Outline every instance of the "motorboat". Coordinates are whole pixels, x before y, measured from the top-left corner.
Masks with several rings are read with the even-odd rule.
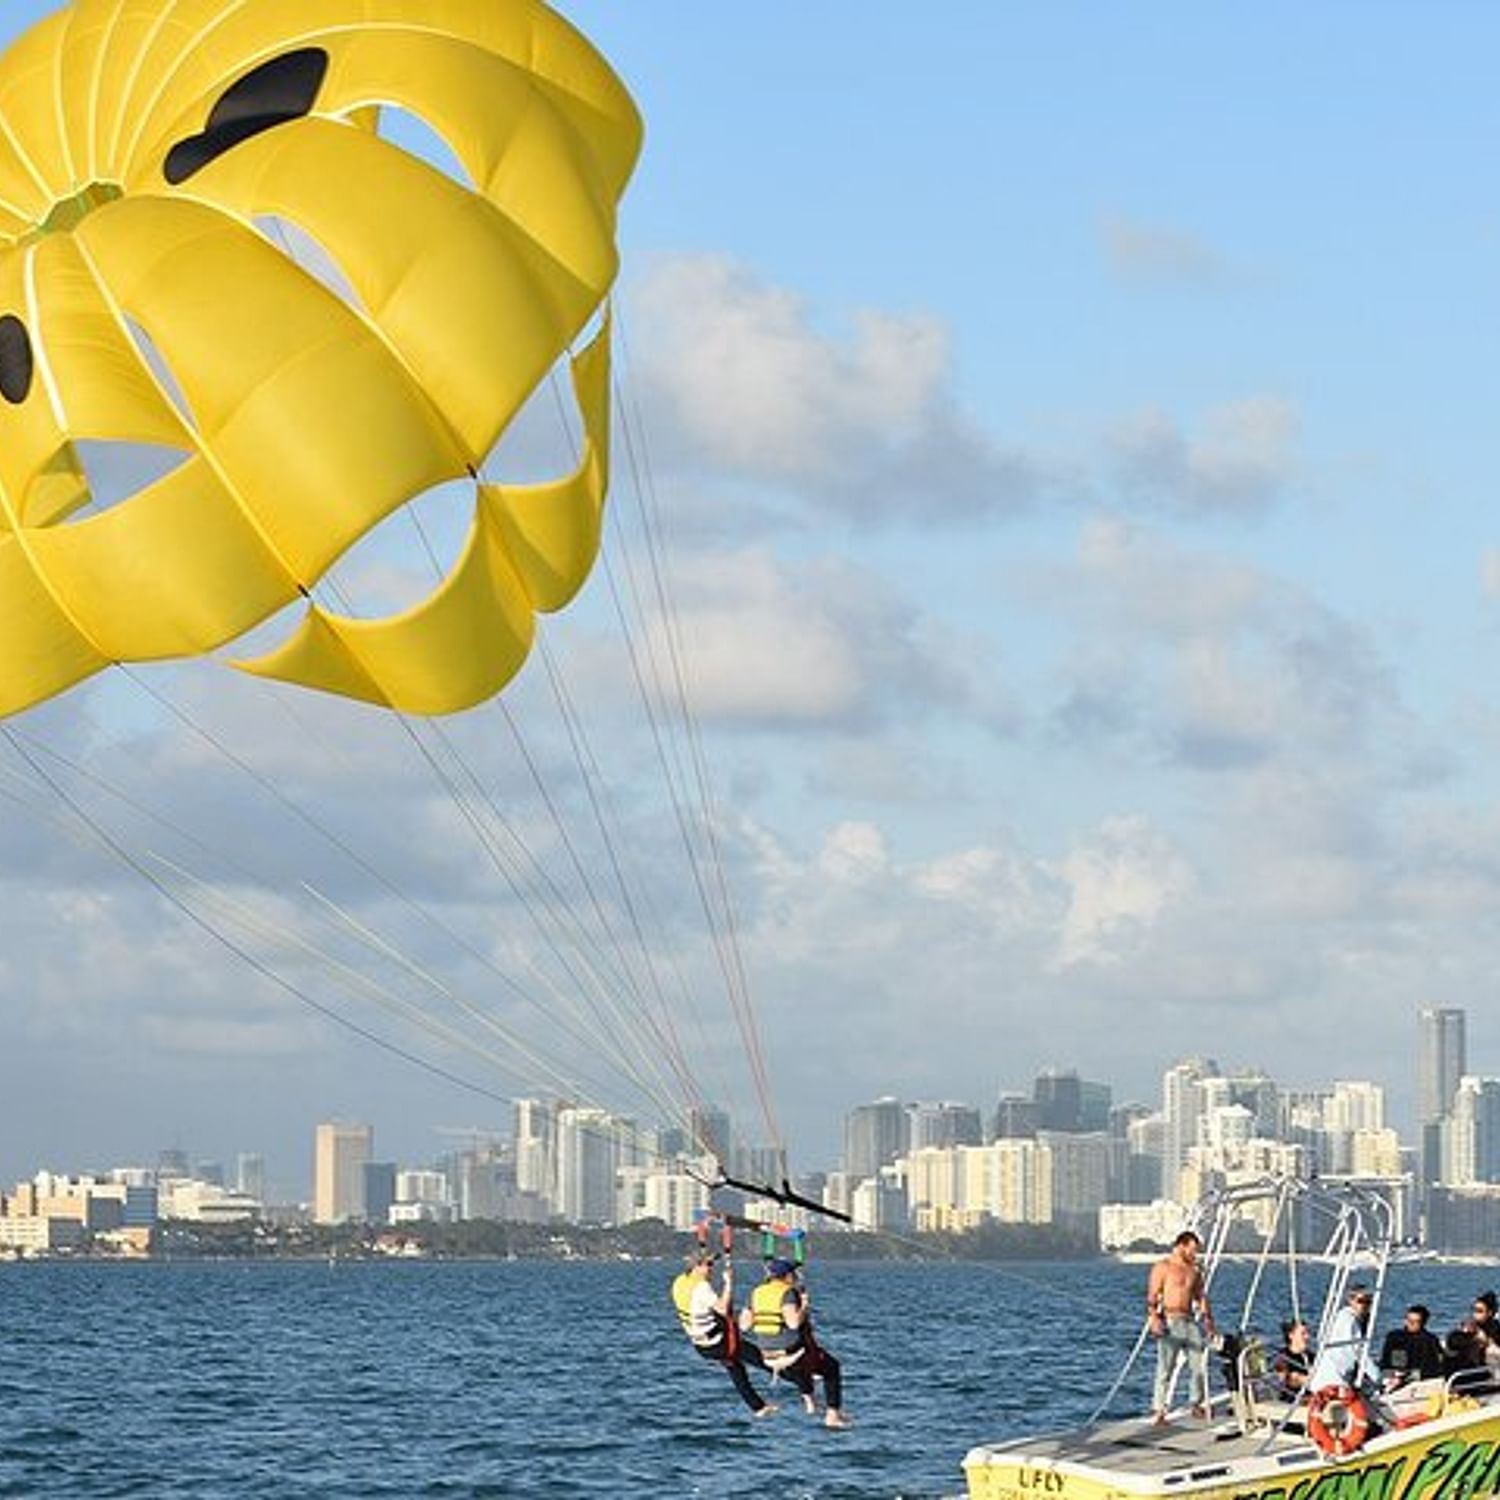
[[[1133,1497],[1190,1496],[1195,1500],[1474,1500],[1500,1493],[1500,1394],[1482,1370],[1408,1382],[1396,1371],[1377,1384],[1341,1384],[1287,1393],[1272,1368],[1268,1335],[1287,1316],[1309,1323],[1322,1350],[1355,1284],[1369,1289],[1373,1299],[1366,1327],[1352,1343],[1358,1356],[1368,1356],[1392,1258],[1393,1205],[1379,1188],[1353,1183],[1270,1177],[1217,1190],[1202,1200],[1190,1224],[1204,1245],[1200,1262],[1220,1333],[1209,1357],[1213,1382],[1206,1416],[1170,1403],[1162,1423],[1145,1407],[1157,1349],[1144,1324],[1121,1373],[1080,1428],[977,1445],[963,1460],[970,1500],[1129,1500]],[[1173,1390],[1184,1374],[1179,1360]]]

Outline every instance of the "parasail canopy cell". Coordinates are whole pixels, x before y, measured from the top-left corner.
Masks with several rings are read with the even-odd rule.
[[[622,85],[588,43],[540,0],[76,0],[22,35],[0,62],[0,715],[23,710],[111,664],[217,651],[300,598],[306,614],[283,645],[237,664],[248,671],[423,714],[459,711],[495,694],[526,659],[537,611],[562,608],[582,584],[597,553],[608,466],[610,322],[601,313],[616,273],[615,213],[641,144],[640,118]],[[359,620],[311,602],[315,585],[364,535],[433,486],[470,477],[474,515],[460,560],[427,599],[393,617]],[[479,482],[485,459],[526,400],[564,356],[571,361],[583,446],[575,474],[529,488]],[[175,461],[124,503],[100,508],[82,454],[88,444],[149,444]],[[451,148],[465,182],[378,134],[382,106],[417,117]],[[286,251],[265,226],[290,226],[338,271],[338,285]]]

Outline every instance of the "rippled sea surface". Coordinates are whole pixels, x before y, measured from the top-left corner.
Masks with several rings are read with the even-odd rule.
[[[1014,1266],[818,1264],[811,1276],[819,1335],[843,1361],[852,1431],[833,1433],[800,1413],[793,1398],[770,1421],[751,1422],[722,1372],[686,1347],[666,1296],[674,1266],[645,1263],[281,1263],[104,1265],[82,1262],[0,1266],[0,1497],[435,1497],[730,1496],[752,1491],[782,1500],[930,1499],[962,1492],[961,1457],[972,1443],[1081,1420],[1110,1385],[1139,1325],[1145,1267],[1104,1263]],[[1443,1329],[1462,1315],[1472,1294],[1500,1278],[1495,1269],[1433,1268],[1394,1272],[1381,1325],[1394,1321],[1396,1303],[1424,1297]],[[1145,1387],[1132,1380],[1124,1399],[1138,1402]]]

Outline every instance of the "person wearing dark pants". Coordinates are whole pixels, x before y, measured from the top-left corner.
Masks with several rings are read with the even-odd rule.
[[[836,1429],[850,1425],[842,1409],[842,1380],[840,1362],[814,1339],[810,1313],[810,1299],[805,1289],[796,1286],[796,1267],[792,1262],[778,1258],[766,1262],[766,1280],[756,1288],[741,1316],[741,1327],[753,1333],[766,1367],[793,1382],[799,1390],[806,1411],[815,1412],[814,1378],[823,1379],[826,1410],[825,1424]]]
[[[705,1248],[689,1256],[684,1271],[673,1281],[672,1298],[685,1334],[702,1357],[723,1365],[738,1394],[755,1417],[772,1415],[778,1408],[764,1399],[751,1382],[746,1365],[767,1368],[760,1349],[741,1340],[732,1315],[733,1293],[733,1264],[726,1255],[721,1287],[715,1290],[710,1276],[716,1256]]]
[[[696,1346],[700,1355],[707,1359],[724,1364],[727,1373],[737,1392],[748,1408],[757,1416],[772,1414],[777,1408],[766,1401],[755,1388],[748,1374],[747,1365],[763,1369],[768,1369],[759,1349],[753,1344],[735,1339],[733,1349],[728,1338],[716,1346]]]

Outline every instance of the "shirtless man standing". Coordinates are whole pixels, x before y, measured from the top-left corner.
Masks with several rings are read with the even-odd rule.
[[[1154,1421],[1159,1424],[1166,1422],[1168,1401],[1179,1356],[1184,1356],[1188,1364],[1193,1415],[1200,1417],[1208,1416],[1207,1361],[1207,1339],[1213,1336],[1214,1326],[1202,1271],[1197,1262],[1202,1242],[1193,1231],[1184,1231],[1175,1238],[1171,1252],[1154,1265],[1149,1276],[1146,1298],[1149,1334],[1159,1341],[1153,1404]]]

